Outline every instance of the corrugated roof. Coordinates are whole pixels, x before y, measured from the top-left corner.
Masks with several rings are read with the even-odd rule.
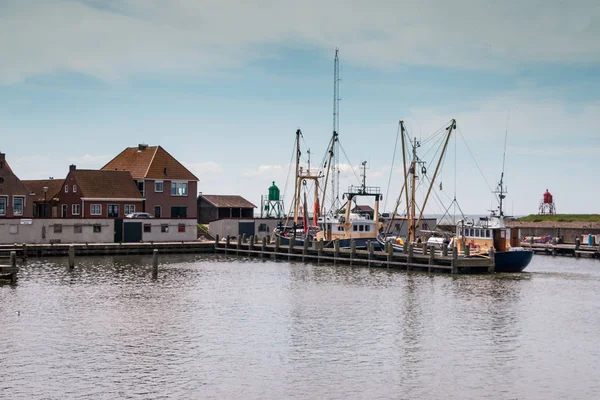
[[[368,212],[374,212],[374,210],[371,206],[367,205],[358,205],[352,210],[358,210]]]
[[[148,146],[141,150],[137,147],[129,147],[124,150],[112,160],[105,165],[101,170],[106,170],[129,171],[134,179],[139,179],[143,178],[154,179],[185,180],[198,180],[198,178],[185,167],[164,149],[160,146]]]
[[[248,201],[242,197],[238,195],[202,195],[199,197],[203,198],[214,206],[218,208],[256,208],[256,206]]]
[[[50,200],[58,196],[58,194],[62,187],[64,183],[64,179],[48,179],[44,180],[23,180],[22,183],[25,184],[31,193],[35,194],[34,200],[39,202],[45,200],[44,196],[44,192],[43,188],[47,186],[48,190],[46,196],[46,200]]]
[[[142,196],[135,183],[131,175],[128,171],[114,171],[92,170],[76,170],[72,172],[83,198],[84,197],[93,198],[113,198],[142,199]]]

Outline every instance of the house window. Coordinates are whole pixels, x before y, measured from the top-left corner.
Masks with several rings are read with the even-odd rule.
[[[68,206],[65,204],[64,203],[61,207],[61,217],[63,218],[67,218]]]
[[[266,232],[268,231],[268,227],[267,224],[263,223],[261,223],[258,227],[258,232]]]
[[[72,207],[72,215],[80,215],[80,205],[78,204],[73,204]]]
[[[96,233],[101,233],[102,228],[101,225],[93,225],[93,232]]]
[[[119,217],[119,205],[111,204],[110,203],[107,207],[108,217],[115,217],[115,218]]]
[[[151,224],[144,224],[144,227],[143,228],[145,233],[150,233],[151,231]]]
[[[24,201],[24,197],[20,197],[14,196],[13,199],[13,215],[16,216],[22,216],[23,214]]]
[[[178,224],[178,232],[185,232],[186,228],[186,225],[184,224]]]
[[[155,206],[154,209],[154,216],[157,218],[161,218],[162,214],[162,207],[160,206]]]
[[[163,181],[155,181],[155,192],[163,192]]]
[[[77,234],[81,234],[82,232],[82,225],[74,225],[74,233]]]
[[[172,182],[171,185],[171,192],[172,196],[187,196],[188,192],[188,183],[186,182]]]
[[[142,195],[143,197],[144,193],[144,181],[138,181],[137,183],[138,189]]]
[[[55,224],[54,227],[54,233],[62,233],[62,225],[60,224]]]
[[[135,205],[125,205],[125,215],[127,215],[135,212]]]
[[[74,194],[75,193],[77,192],[77,185],[73,185],[73,190],[72,188]]]
[[[168,224],[161,224],[161,233],[167,233],[169,232],[169,228]]]
[[[171,218],[186,218],[187,216],[187,207],[186,207],[175,206],[171,207]]]
[[[5,216],[6,214],[7,197],[0,197],[0,216]]]
[[[69,185],[65,185],[64,188],[65,193],[68,193],[69,191]]]
[[[93,215],[97,216],[102,214],[102,206],[99,204],[91,204],[90,207],[90,214]]]

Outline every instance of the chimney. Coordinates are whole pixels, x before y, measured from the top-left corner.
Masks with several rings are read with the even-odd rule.
[[[72,164],[69,166],[69,171],[72,172],[76,170],[76,165]]]
[[[0,168],[3,168],[4,167],[5,159],[5,153],[1,153],[0,151]]]
[[[147,149],[148,145],[149,144],[145,144],[141,143],[142,144],[138,144],[138,151],[142,152],[143,151]]]

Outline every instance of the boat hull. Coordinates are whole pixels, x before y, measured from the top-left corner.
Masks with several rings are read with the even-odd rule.
[[[532,259],[533,255],[533,251],[527,250],[523,250],[520,251],[496,252],[494,257],[495,259],[495,271],[499,273],[515,273],[521,272],[528,266]]]

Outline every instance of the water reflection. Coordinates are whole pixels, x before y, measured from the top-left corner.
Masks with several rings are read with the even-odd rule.
[[[599,334],[600,269],[595,261],[535,258],[527,274],[486,276],[452,276],[355,267],[250,260],[226,256],[162,255],[158,280],[151,279],[151,257],[126,256],[78,258],[75,269],[69,270],[66,259],[32,260],[21,270],[18,286],[0,286],[0,315],[3,350],[0,355],[3,377],[0,390],[11,398],[324,398],[531,398],[564,397],[595,398],[600,386],[593,372],[600,359]]]

